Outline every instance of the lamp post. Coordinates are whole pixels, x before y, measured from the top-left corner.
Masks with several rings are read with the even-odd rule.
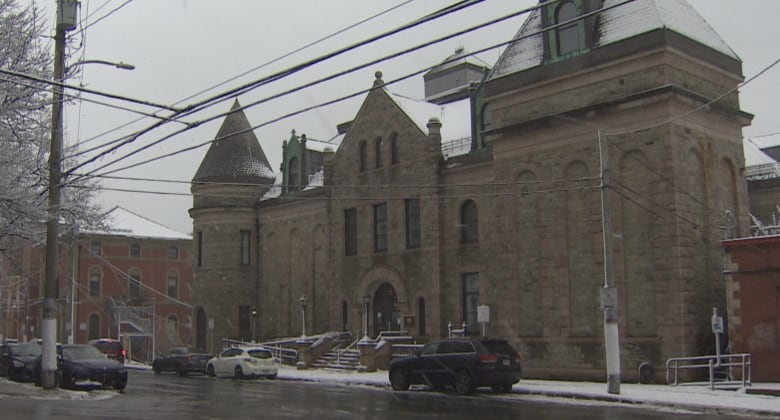
[[[65,68],[65,76],[74,68],[82,65],[89,64],[100,64],[107,65],[115,67],[119,69],[128,70],[134,70],[135,66],[134,65],[122,62],[114,62],[106,60],[98,59],[90,59],[86,60],[81,60],[73,63],[69,65]]]
[[[366,341],[371,339],[368,334],[369,316],[369,312],[370,296],[363,296],[364,312],[363,326],[364,336],[362,340]]]
[[[255,342],[256,332],[256,321],[257,311],[255,306],[252,306],[251,311],[251,322],[252,320],[251,333],[252,335],[251,340],[253,342]]]
[[[302,314],[302,333],[301,337],[306,337],[306,320],[305,322],[306,301],[305,296],[301,296],[299,300],[301,306]]]

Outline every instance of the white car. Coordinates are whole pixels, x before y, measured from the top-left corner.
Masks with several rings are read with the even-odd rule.
[[[243,378],[249,376],[257,376],[272,379],[277,376],[280,363],[278,359],[273,357],[272,353],[269,349],[261,347],[232,347],[224,350],[218,355],[210,359],[207,363],[207,376],[213,376]]]

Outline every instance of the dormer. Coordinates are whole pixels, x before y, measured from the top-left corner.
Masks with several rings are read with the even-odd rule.
[[[553,62],[577,56],[587,52],[593,47],[595,40],[596,14],[584,18],[580,17],[600,8],[604,0],[542,0],[541,3],[547,3],[546,7],[541,8],[541,15],[543,28],[551,28],[544,32],[544,62]]]
[[[482,80],[486,71],[489,71],[490,67],[475,56],[470,55],[463,47],[458,47],[455,52],[429,71],[424,76],[425,100],[433,103],[440,104],[451,102],[469,97],[469,86],[474,82],[478,82]]]

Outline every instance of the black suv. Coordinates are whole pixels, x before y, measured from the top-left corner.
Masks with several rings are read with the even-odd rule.
[[[122,364],[125,364],[126,352],[119,340],[108,338],[103,338],[91,340],[88,342],[110,358],[115,360]]]
[[[426,384],[436,390],[441,390],[451,385],[459,395],[473,394],[475,388],[489,386],[494,392],[501,393],[510,392],[513,384],[519,381],[521,373],[520,356],[504,339],[484,338],[453,338],[434,341],[427,344],[413,356],[393,360],[390,365],[389,378],[394,390],[408,390],[411,384]]]

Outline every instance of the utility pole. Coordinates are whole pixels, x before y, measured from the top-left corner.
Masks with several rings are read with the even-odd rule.
[[[618,321],[618,296],[613,277],[612,232],[612,226],[610,204],[608,194],[609,183],[611,175],[608,146],[603,130],[599,128],[598,133],[600,160],[600,166],[602,218],[604,261],[604,286],[601,292],[601,303],[604,314],[604,327],[607,374],[607,392],[611,394],[620,394],[620,351]]]
[[[62,107],[63,95],[62,83],[64,76],[65,34],[76,26],[76,13],[79,2],[73,0],[57,0],[57,19],[55,27],[55,45],[53,83],[52,90],[53,94],[49,167],[48,211],[46,229],[46,252],[42,331],[42,349],[41,384],[44,389],[52,389],[57,387],[55,376],[57,367],[56,352],[57,313],[56,306],[58,263],[58,247],[61,173],[61,160],[63,137]]]

